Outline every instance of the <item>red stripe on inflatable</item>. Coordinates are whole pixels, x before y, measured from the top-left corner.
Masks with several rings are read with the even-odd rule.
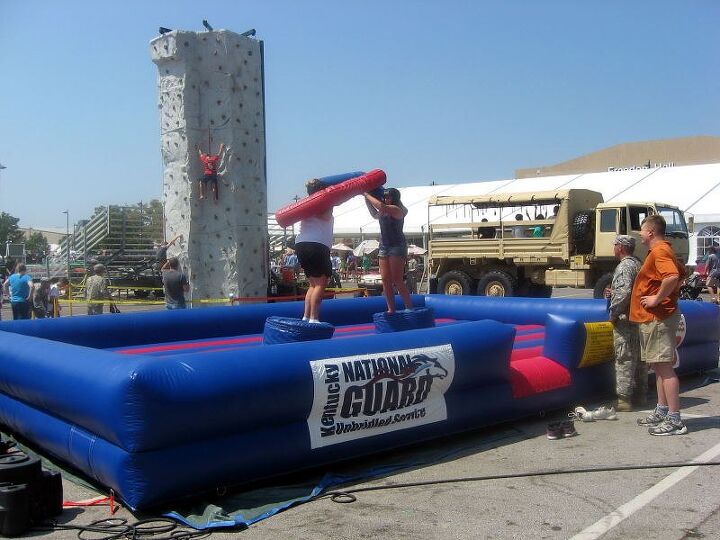
[[[539,356],[542,354],[543,346],[536,346],[534,347],[530,347],[518,349],[513,349],[510,358],[510,362],[517,360]]]
[[[544,326],[540,325],[515,325],[516,332],[517,331],[521,331],[539,329],[544,328]]]
[[[516,342],[533,340],[540,339],[544,338],[545,334],[544,330],[541,332],[534,333],[528,334],[518,335],[514,338]]]
[[[235,338],[230,339],[207,341],[174,344],[160,345],[114,351],[120,354],[139,354],[146,353],[189,349],[231,344],[237,344],[254,342],[258,342],[262,341],[262,336],[255,336],[251,337]]]
[[[374,323],[369,325],[361,325],[336,328],[335,334],[344,333],[364,331],[371,330],[375,329]]]
[[[250,336],[252,337],[232,338],[220,340],[204,341],[199,341],[187,343],[181,343],[150,346],[113,351],[121,354],[129,355],[158,352],[167,352],[225,345],[257,343],[262,342],[262,336]],[[375,324],[368,325],[360,325],[341,327],[336,329],[335,334],[368,331],[375,330]],[[438,318],[435,323],[443,323],[454,322],[456,319],[444,318]],[[212,352],[223,350],[229,350],[232,348],[223,348]]]
[[[374,189],[384,184],[386,180],[386,173],[378,168],[361,176],[333,185],[278,210],[275,214],[276,221],[282,227],[286,227],[310,216],[321,213],[335,206],[343,203],[355,196]]]
[[[569,386],[571,382],[570,372],[562,365],[543,356],[536,356],[515,361],[510,363],[510,375],[513,398],[519,398],[526,397],[556,389]]]

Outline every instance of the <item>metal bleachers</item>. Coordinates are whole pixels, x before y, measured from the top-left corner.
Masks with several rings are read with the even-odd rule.
[[[120,206],[113,205],[97,208],[95,213],[90,219],[79,222],[74,228],[74,233],[61,242],[60,256],[53,262],[62,264],[67,261],[68,241],[70,242],[71,259],[85,261],[87,266],[92,261],[103,262],[110,272],[114,269],[140,266],[153,259],[155,254],[154,243],[163,240],[163,214],[161,205],[153,201],[150,205]]]

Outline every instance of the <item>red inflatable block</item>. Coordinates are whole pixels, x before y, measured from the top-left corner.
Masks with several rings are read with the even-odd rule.
[[[383,170],[375,169],[355,178],[334,185],[308,196],[277,211],[275,215],[278,224],[282,227],[286,227],[307,217],[320,213],[345,202],[355,196],[379,187],[386,182],[386,175]]]
[[[571,382],[570,371],[560,364],[543,356],[521,359],[510,362],[510,375],[513,398],[520,398],[568,386]]]

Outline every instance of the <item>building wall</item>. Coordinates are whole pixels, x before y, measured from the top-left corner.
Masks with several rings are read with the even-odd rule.
[[[65,237],[65,232],[60,232],[41,229],[35,229],[31,227],[27,228],[19,228],[18,230],[23,233],[26,241],[33,233],[40,233],[47,240],[49,244],[59,244],[61,240]]]
[[[648,168],[715,163],[720,162],[720,137],[704,136],[690,137],[620,144],[567,161],[553,165],[516,169],[514,178],[529,178],[533,177],[600,172],[630,168]]]
[[[190,279],[193,299],[225,298],[229,295],[259,297],[266,296],[268,279],[267,256],[267,193],[265,163],[265,136],[262,41],[223,30],[210,32],[174,31],[150,41],[150,52],[159,74],[158,80],[162,154],[165,167],[163,195],[166,218],[166,237],[170,239],[181,233],[184,238],[169,250],[169,255],[178,256]],[[206,200],[199,200],[197,179],[202,177],[203,169],[196,150],[196,144],[205,152],[217,153],[221,142],[231,149],[220,167],[219,202],[214,204],[209,185]]]

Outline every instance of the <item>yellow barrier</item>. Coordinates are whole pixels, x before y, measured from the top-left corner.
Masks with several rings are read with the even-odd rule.
[[[58,306],[70,308],[70,316],[72,316],[72,308],[74,304],[106,304],[146,306],[165,305],[165,300],[146,300],[140,299],[136,300],[104,299],[95,300],[77,299],[58,299]],[[296,296],[274,297],[238,297],[199,299],[186,302],[190,304],[228,304],[232,305],[242,302],[252,302],[272,300],[276,301],[280,300],[299,299],[304,298],[304,295],[294,295]],[[358,292],[362,292],[364,296],[369,296],[366,288],[327,288],[326,293],[331,295],[342,294],[349,294]],[[145,287],[131,287],[131,289],[144,290],[162,290],[161,288]],[[85,286],[72,286],[73,292],[81,291]],[[118,289],[127,289],[127,287],[111,286],[107,288]]]

